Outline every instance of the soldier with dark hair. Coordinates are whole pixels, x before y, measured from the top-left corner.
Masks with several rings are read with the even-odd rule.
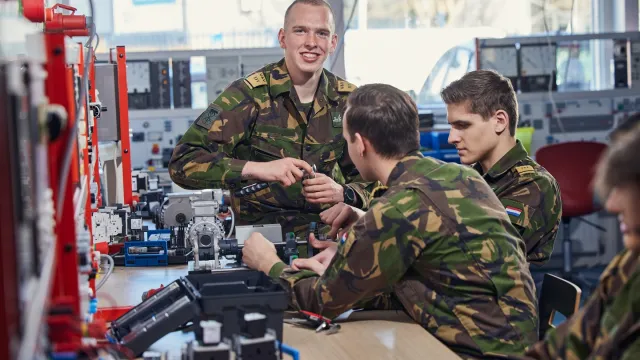
[[[449,142],[457,147],[462,163],[470,165],[479,172],[491,187],[503,204],[512,223],[517,228],[527,247],[527,260],[532,263],[542,265],[550,259],[562,214],[562,206],[559,186],[553,176],[541,166],[529,157],[523,145],[515,138],[518,119],[518,107],[516,95],[510,80],[493,71],[487,70],[480,70],[467,73],[460,79],[453,82],[440,93],[447,107],[447,118],[451,126]]]
[[[232,206],[240,224],[280,223],[285,231],[303,232],[310,222],[320,220],[318,214],[324,209],[341,201],[360,208],[366,208],[369,194],[346,150],[346,144],[342,134],[342,115],[347,97],[355,86],[322,68],[327,56],[334,52],[337,44],[334,19],[330,6],[324,0],[296,0],[287,9],[283,27],[278,34],[280,45],[284,50],[284,58],[277,63],[269,64],[246,77],[233,82],[200,116],[183,136],[174,150],[169,169],[172,181],[187,189],[220,188],[235,190],[254,183],[269,182],[268,187],[243,198],[232,197]],[[305,173],[314,176],[301,182]]]
[[[605,208],[611,213],[618,214],[625,250],[614,258],[602,274],[596,290],[580,310],[557,328],[548,331],[544,341],[536,344],[527,352],[526,358],[543,359],[617,359],[628,360],[640,358],[640,269],[639,265],[640,243],[640,162],[637,155],[640,151],[640,127],[634,126],[629,128],[622,137],[617,138],[614,144],[608,149],[600,163],[596,175],[596,188],[601,198],[606,199]]]
[[[343,204],[336,220],[345,231],[338,243],[326,242],[326,249],[311,259],[296,259],[291,269],[279,261],[273,244],[256,232],[246,241],[243,251],[243,261],[250,267],[267,273],[289,292],[291,308],[311,311],[332,318],[351,308],[402,309],[428,331],[461,356],[467,358],[488,358],[522,355],[527,347],[537,340],[537,303],[533,281],[525,257],[525,246],[496,195],[476,171],[468,167],[425,157],[419,152],[419,122],[416,104],[406,93],[389,85],[373,84],[357,88],[348,99],[343,132],[348,144],[348,152],[365,180],[379,181],[388,187],[383,196],[373,199],[367,213]]]

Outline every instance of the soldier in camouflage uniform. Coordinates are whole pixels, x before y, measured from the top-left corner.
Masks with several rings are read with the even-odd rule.
[[[342,136],[342,114],[348,94],[355,89],[354,85],[324,70],[322,66],[329,53],[335,50],[337,39],[331,8],[323,0],[296,0],[289,8],[285,16],[285,28],[280,30],[279,39],[286,56],[277,63],[267,65],[246,77],[233,82],[200,116],[182,137],[174,150],[169,169],[172,180],[186,189],[221,188],[230,189],[232,194],[242,187],[256,183],[269,182],[268,187],[245,197],[232,197],[232,206],[238,218],[237,224],[280,223],[285,231],[303,232],[311,221],[319,221],[318,213],[333,204],[344,201],[361,208],[367,208],[368,192],[346,150],[346,144]],[[316,177],[301,182],[304,174]],[[317,170],[314,174],[310,164],[315,165]]]
[[[462,163],[472,165],[486,180],[503,204],[510,220],[518,230],[527,247],[527,261],[541,266],[550,259],[561,218],[562,208],[559,186],[551,174],[529,157],[521,142],[515,138],[515,134],[518,120],[518,108],[516,96],[509,80],[493,71],[480,70],[465,74],[461,79],[453,82],[442,91],[441,95],[447,106],[447,115],[451,128],[448,141],[456,146]]]
[[[640,151],[640,128],[636,126],[619,132],[616,142],[607,152],[600,165],[596,177],[596,182],[600,197],[606,200],[605,207],[609,212],[619,214],[625,250],[613,259],[602,275],[596,290],[580,311],[558,327],[547,332],[545,340],[534,345],[526,354],[526,358],[543,359],[620,359],[625,360],[640,359],[640,268],[639,264],[640,244],[640,164],[637,155]]]
[[[367,304],[388,307],[396,302],[418,323],[461,356],[466,358],[499,357],[522,354],[537,338],[537,303],[533,281],[526,262],[524,243],[510,222],[499,200],[479,174],[471,168],[424,157],[419,151],[418,120],[416,105],[407,94],[389,85],[376,84],[361,86],[351,94],[344,120],[348,150],[364,179],[383,182],[388,188],[383,196],[374,199],[366,213],[343,218],[356,221],[339,241],[311,259],[296,259],[293,267],[313,270],[296,270],[289,268],[277,258],[273,245],[259,234],[254,234],[244,243],[243,260],[249,267],[263,271],[281,283],[290,295],[290,306],[295,309],[304,309],[333,318],[347,310]],[[357,214],[359,210],[344,206]]]

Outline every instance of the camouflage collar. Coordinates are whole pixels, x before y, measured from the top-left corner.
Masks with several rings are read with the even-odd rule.
[[[476,163],[473,165],[474,169],[478,171],[481,175],[486,176],[492,178],[500,177],[515,166],[518,162],[523,160],[527,158],[528,154],[525,149],[521,142],[518,139],[515,146],[500,159],[497,163],[492,166],[486,174],[484,174],[480,163]]]
[[[293,86],[284,58],[283,58],[269,70],[270,84],[270,95],[274,98],[284,93],[290,93]],[[326,100],[336,101],[339,99],[339,95],[336,89],[336,77],[324,68],[319,83],[318,91],[315,96],[321,107],[325,105]]]
[[[417,161],[424,158],[424,156],[420,151],[415,151],[408,154],[399,161],[391,172],[387,181],[385,185],[389,188],[401,182],[402,178],[407,172],[410,166]]]

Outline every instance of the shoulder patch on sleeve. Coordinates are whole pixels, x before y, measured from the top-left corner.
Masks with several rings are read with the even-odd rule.
[[[519,166],[515,167],[515,171],[520,175],[532,174],[535,173],[535,169],[530,165],[522,165],[524,166]]]
[[[337,91],[341,93],[349,93],[355,90],[356,88],[356,86],[344,80],[338,80],[337,83],[338,90]]]
[[[244,81],[251,89],[262,86],[267,85],[267,81],[265,76],[263,72],[259,71],[251,74],[246,77]]]
[[[218,105],[212,103],[198,118],[195,122],[195,124],[207,130],[209,130],[214,122],[219,116],[222,110]]]
[[[501,198],[500,200],[505,208],[505,210],[509,218],[512,223],[524,227],[530,226],[529,221],[532,215],[532,213],[536,211],[535,209],[521,202],[514,200],[505,198]]]

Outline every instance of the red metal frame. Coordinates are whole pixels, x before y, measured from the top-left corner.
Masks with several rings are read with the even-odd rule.
[[[128,90],[126,72],[126,54],[124,46],[117,46],[116,49],[111,49],[110,55],[112,63],[116,63],[117,75],[117,85],[119,109],[118,107],[120,122],[120,134],[122,154],[123,189],[124,195],[124,203],[133,207],[132,181],[131,168],[129,126]]]
[[[64,152],[75,121],[74,87],[72,73],[66,64],[65,51],[65,35],[59,34],[45,34],[47,57],[46,69],[48,74],[45,85],[47,95],[51,104],[60,104],[67,110],[68,120],[66,126],[57,139],[49,144],[48,153],[50,184],[53,191],[54,205],[63,200],[62,214],[56,214],[57,220],[55,227],[55,231],[57,239],[54,281],[50,301],[50,313],[47,321],[49,326],[49,336],[55,352],[64,351],[76,352],[81,348],[80,305],[78,275],[78,260],[75,227],[73,196],[73,173],[67,176],[64,199],[59,197],[58,188]],[[73,172],[78,166],[77,155],[72,158],[75,163],[69,170]]]
[[[19,321],[18,276],[17,272],[16,221],[16,215],[14,211],[15,191],[13,187],[13,176],[16,169],[12,167],[11,155],[17,146],[11,136],[12,121],[9,117],[7,85],[6,73],[0,72],[0,170],[0,187],[7,195],[3,197],[3,203],[0,207],[0,218],[2,222],[0,226],[0,287],[3,291],[0,291],[0,319],[2,319],[0,326],[0,359],[11,359],[17,356],[12,347],[18,337]]]

